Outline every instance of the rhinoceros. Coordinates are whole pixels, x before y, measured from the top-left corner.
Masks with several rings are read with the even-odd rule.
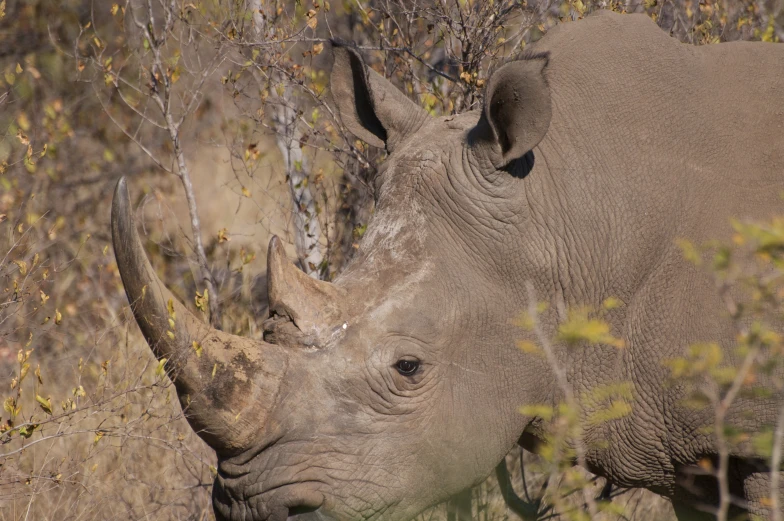
[[[632,411],[618,420],[583,425],[587,468],[620,486],[647,488],[671,499],[679,520],[700,516],[700,502],[718,501],[714,482],[682,484],[697,463],[717,456],[717,439],[707,430],[714,413],[683,407],[684,387],[669,384],[663,360],[680,356],[691,342],[717,341],[730,353],[734,328],[711,275],[686,262],[675,240],[681,236],[697,242],[730,236],[729,217],[766,218],[781,210],[784,185],[784,46],[771,43],[728,43],[698,47],[682,44],[665,34],[646,16],[604,12],[553,28],[524,55],[499,67],[487,81],[482,110],[434,118],[366,64],[353,46],[334,42],[331,92],[342,123],[358,138],[389,153],[376,177],[376,210],[352,260],[332,283],[310,278],[289,261],[277,237],[269,243],[267,274],[270,317],[264,323],[264,340],[239,337],[209,327],[170,293],[151,267],[136,229],[125,179],[118,183],[113,201],[112,232],[117,264],[137,323],[156,356],[164,359],[190,425],[217,453],[219,463],[213,490],[214,513],[219,520],[281,521],[296,516],[346,520],[405,520],[484,479],[518,442],[528,446],[545,438],[550,420],[520,413],[523,404],[558,404],[564,397],[547,360],[520,351],[514,343],[530,334],[510,321],[535,298],[553,304],[541,318],[541,329],[552,336],[567,306],[598,306],[610,296],[623,304],[607,318],[626,348],[602,344],[571,350],[557,342],[551,347],[573,390],[582,391],[623,380],[633,383]],[[745,511],[766,518],[769,472],[745,452],[731,454],[729,490],[745,503]],[[746,415],[734,407],[728,417],[750,432],[775,423],[782,399],[774,394]]]

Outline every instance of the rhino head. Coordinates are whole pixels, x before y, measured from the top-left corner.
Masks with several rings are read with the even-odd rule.
[[[337,519],[406,519],[485,478],[520,437],[531,420],[518,413],[520,404],[552,400],[543,362],[523,357],[513,344],[521,332],[508,322],[525,304],[524,283],[531,280],[543,296],[552,289],[552,274],[541,227],[532,216],[539,186],[529,182],[541,168],[535,148],[547,133],[551,117],[550,93],[546,79],[547,55],[532,55],[499,68],[487,83],[485,107],[479,112],[433,118],[370,68],[352,47],[335,43],[331,88],[341,120],[352,133],[371,145],[386,148],[390,155],[378,174],[376,211],[353,259],[333,284],[311,279],[287,261],[279,240],[272,238],[268,256],[269,317],[262,342],[211,329],[172,296],[150,266],[135,228],[125,181],[118,183],[112,213],[113,241],[118,265],[136,320],[157,357],[165,359],[190,426],[218,453],[219,465],[213,493],[214,510],[219,520],[281,521],[298,514]]]

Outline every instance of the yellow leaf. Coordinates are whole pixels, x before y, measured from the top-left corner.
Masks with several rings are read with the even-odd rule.
[[[39,384],[43,385],[43,382],[40,370],[40,364],[37,364],[36,370],[34,372],[35,376],[36,376],[39,383]]]
[[[244,197],[249,198],[250,198],[251,194],[249,190],[245,187],[242,188],[242,193]]]
[[[19,380],[20,382],[23,381],[27,374],[29,370],[30,364],[26,362],[21,366]]]
[[[21,275],[24,276],[27,274],[27,265],[25,261],[13,261],[13,263],[17,265],[19,269]]]
[[[112,16],[115,16],[117,13],[119,9],[118,3],[117,5],[116,3],[112,5],[111,12]]]
[[[155,371],[155,375],[158,376],[162,376],[165,372],[165,365],[167,361],[167,358],[161,358]]]
[[[624,303],[620,299],[611,296],[607,298],[603,301],[602,306],[605,310],[610,310],[615,309],[621,307]]]
[[[17,122],[20,128],[24,131],[28,131],[31,127],[31,123],[29,118],[25,112],[21,112],[17,117]]]
[[[632,410],[631,405],[625,401],[621,400],[613,400],[607,408],[598,410],[594,412],[589,416],[588,421],[589,424],[596,425],[619,419],[628,415]]]
[[[612,337],[609,324],[601,320],[594,319],[589,317],[587,309],[575,309],[570,312],[568,320],[560,325],[558,331],[558,338],[563,341],[569,344],[575,344],[581,342],[586,342],[592,344],[603,344],[612,345],[619,348],[623,348],[623,340]]]
[[[6,1],[7,0],[3,0],[1,1],[0,2],[0,19],[4,18],[5,17]]]
[[[531,354],[539,353],[540,351],[539,347],[531,341],[523,340],[518,340],[516,343],[517,347],[526,353]]]
[[[324,45],[321,41],[313,46],[312,51],[313,55],[317,55],[321,53],[324,49]]]
[[[24,71],[19,63],[17,63],[15,71],[18,74],[20,74]]]
[[[700,266],[702,263],[702,258],[701,254],[698,249],[693,243],[686,239],[676,239],[676,244],[681,250],[684,258],[696,266]]]
[[[176,315],[174,307],[173,301],[170,297],[167,303],[167,307],[168,313],[172,320],[176,319]]]
[[[519,412],[525,416],[541,418],[546,421],[550,420],[554,414],[553,408],[549,406],[545,405],[530,405],[526,406],[520,407]]]
[[[98,443],[102,438],[104,436],[104,432],[102,431],[96,431],[96,433],[93,441],[94,445]]]
[[[42,305],[43,305],[47,304],[45,303],[51,298],[42,291],[44,290],[39,290],[40,292],[40,296]]]
[[[196,341],[192,341],[192,345],[196,353],[197,357],[201,357],[203,350],[202,346]]]
[[[37,393],[36,396],[36,400],[39,404],[42,409],[45,412],[50,415],[52,414],[51,403],[51,398],[47,399],[45,399],[39,395]]]
[[[316,17],[314,16],[310,18],[309,18],[307,22],[307,26],[312,29],[315,30],[318,22]]]
[[[16,136],[23,145],[29,145],[30,143],[28,136],[24,134],[24,132],[20,129],[19,129]]]
[[[772,15],[769,19],[768,25],[761,37],[761,41],[770,43],[775,42],[775,31],[774,18]]]
[[[202,312],[207,312],[209,297],[208,290],[205,288],[203,295],[196,291],[195,304],[197,308]]]
[[[7,413],[8,412],[13,418],[16,414],[15,411],[17,410],[16,407],[16,403],[14,398],[13,397],[9,397],[5,399],[3,406]]]

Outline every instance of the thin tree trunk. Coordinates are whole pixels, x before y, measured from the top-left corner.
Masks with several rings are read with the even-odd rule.
[[[295,248],[303,270],[311,277],[319,278],[322,270],[323,254],[320,242],[321,236],[321,229],[312,192],[309,185],[307,161],[300,144],[301,135],[298,129],[296,112],[291,105],[291,88],[286,86],[280,100],[275,119],[277,131],[277,145],[282,154],[293,204],[295,235]]]
[[[312,191],[309,185],[308,164],[300,143],[302,135],[298,123],[298,115],[294,104],[292,87],[286,86],[281,93],[276,93],[278,105],[273,120],[275,127],[277,145],[282,155],[291,196],[294,218],[295,244],[297,256],[303,270],[311,277],[318,278],[327,271],[323,269],[324,255],[321,242],[322,232]],[[257,37],[262,40],[266,39],[265,19],[262,15],[262,0],[249,0],[249,6],[252,12]]]

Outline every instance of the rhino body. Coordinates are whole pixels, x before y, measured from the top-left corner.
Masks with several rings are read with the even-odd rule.
[[[113,210],[113,235],[118,264],[138,323],[157,356],[170,359],[168,367],[191,425],[217,451],[220,463],[213,494],[216,517],[221,520],[278,521],[313,510],[320,518],[405,520],[485,478],[516,442],[533,445],[547,433],[547,421],[519,413],[521,404],[558,404],[563,398],[548,362],[514,347],[529,334],[509,322],[535,299],[551,303],[540,327],[551,337],[569,305],[598,306],[610,296],[624,303],[608,316],[615,335],[625,341],[625,349],[602,345],[576,350],[553,347],[575,393],[627,380],[633,384],[632,412],[621,419],[584,427],[587,467],[620,486],[647,488],[672,499],[679,520],[700,517],[694,501],[715,501],[715,484],[708,479],[684,485],[689,468],[717,454],[715,438],[702,428],[713,423],[713,413],[683,408],[684,388],[668,385],[663,360],[680,356],[691,342],[718,341],[732,358],[733,326],[711,276],[688,264],[674,241],[681,236],[696,242],[729,237],[729,218],[767,218],[781,211],[784,169],[784,45],[738,42],[696,48],[676,42],[644,16],[604,12],[552,29],[530,52],[496,70],[486,86],[484,110],[434,119],[372,70],[350,46],[335,43],[331,89],[342,121],[357,137],[390,153],[377,177],[377,208],[353,260],[332,284],[310,279],[288,262],[277,239],[271,241],[268,262],[270,310],[263,343],[210,329],[174,299],[176,330],[169,336],[168,291],[149,266],[133,222],[125,181],[118,184]],[[733,455],[731,491],[756,515],[770,516],[763,500],[769,487],[766,469],[741,452]],[[775,424],[781,396],[747,404],[739,400],[729,420],[750,432]],[[203,347],[201,358],[194,355],[193,340]]]

